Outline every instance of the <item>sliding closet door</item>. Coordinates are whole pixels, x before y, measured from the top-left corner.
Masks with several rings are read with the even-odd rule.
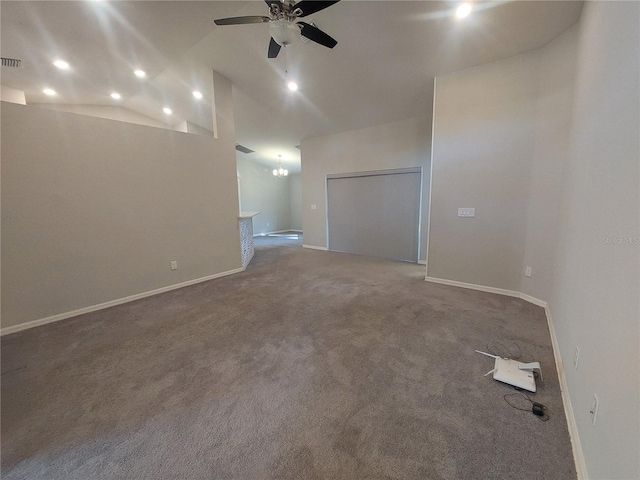
[[[366,174],[345,176],[329,176],[327,182],[329,250],[416,262],[418,257],[420,196],[421,182],[421,174],[419,169],[411,169],[399,173],[370,172]]]

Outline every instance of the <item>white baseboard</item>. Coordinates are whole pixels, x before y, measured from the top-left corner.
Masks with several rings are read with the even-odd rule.
[[[528,302],[546,309],[545,310],[545,312],[548,308],[547,302],[541,300],[526,294],[520,293],[519,294],[519,298],[520,298]]]
[[[55,322],[88,313],[104,309],[133,301],[166,292],[221,277],[226,276],[244,271],[246,267],[231,270],[195,279],[137,294],[125,297],[67,312],[27,322],[12,326],[6,327],[0,329],[0,336],[2,336],[43,325]]]
[[[464,288],[498,294],[513,297],[521,298],[521,293],[514,291],[492,287],[474,284],[439,278],[426,276],[425,281]]]
[[[588,475],[586,463],[581,445],[580,437],[568,390],[568,386],[564,370],[564,365],[562,361],[554,324],[550,310],[547,304],[545,310],[555,358],[565,414],[567,420],[577,474],[578,480],[588,480]]]
[[[303,244],[302,247],[305,248],[317,250],[323,251],[327,251],[327,247],[314,246],[312,245]]]
[[[577,474],[578,480],[588,480],[588,475],[583,451],[581,445],[579,433],[568,390],[568,386],[565,375],[555,328],[548,303],[544,301],[520,292],[480,285],[426,276],[425,280],[430,282],[492,293],[519,298],[533,304],[544,308],[551,339],[561,392],[564,409],[569,431]]]
[[[254,238],[257,237],[267,236],[273,234],[279,234],[292,232],[297,233],[303,233],[302,230],[288,229],[284,230],[281,230],[265,232],[257,234],[253,234]]]
[[[419,260],[418,259],[417,264],[423,265],[426,265],[427,264],[426,260]]]

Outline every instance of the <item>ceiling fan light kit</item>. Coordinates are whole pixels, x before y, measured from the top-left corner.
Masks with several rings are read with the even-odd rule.
[[[296,3],[288,0],[265,0],[269,8],[269,16],[252,16],[234,17],[214,20],[217,26],[227,25],[250,24],[269,23],[270,42],[268,48],[268,58],[276,58],[281,48],[289,45],[299,37],[305,38],[328,48],[333,48],[337,45],[337,41],[311,23],[307,23],[297,20],[329,7],[338,2],[339,0],[318,1],[314,0],[302,0]]]
[[[278,21],[271,22],[269,26],[269,33],[276,43],[284,47],[288,46],[300,36],[300,27],[295,23],[285,20],[276,20]]]

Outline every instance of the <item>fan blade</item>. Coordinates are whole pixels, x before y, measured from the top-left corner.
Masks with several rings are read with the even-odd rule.
[[[339,0],[316,1],[314,0],[302,0],[296,4],[292,7],[292,11],[295,11],[296,9],[300,9],[302,13],[297,16],[301,18],[312,14],[329,7],[338,2]]]
[[[270,17],[258,16],[245,16],[241,17],[236,17],[213,20],[216,25],[231,25],[244,24],[267,23],[271,21]]]
[[[271,37],[268,49],[268,58],[276,58],[281,48],[281,46],[272,38]]]
[[[329,48],[333,48],[337,45],[337,41],[324,32],[319,29],[318,28],[304,22],[297,22],[297,24],[302,25],[301,35],[319,44]]]

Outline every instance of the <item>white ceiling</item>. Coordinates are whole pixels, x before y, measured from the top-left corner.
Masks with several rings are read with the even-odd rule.
[[[311,42],[299,41],[281,51],[277,59],[267,59],[268,25],[215,26],[213,19],[235,16],[268,14],[264,1],[40,1],[1,1],[1,56],[22,59],[24,69],[2,68],[1,84],[25,91],[27,103],[58,103],[90,105],[114,105],[108,94],[115,89],[123,95],[120,105],[171,125],[186,120],[211,129],[211,115],[207,103],[211,69],[219,72],[233,82],[237,142],[257,152],[246,157],[274,166],[282,153],[284,166],[295,172],[300,170],[300,152],[296,147],[302,139],[377,125],[428,114],[429,88],[433,77],[542,47],[578,20],[582,7],[582,1],[516,1],[476,2],[471,16],[461,20],[452,15],[459,1],[368,1],[346,0],[306,18],[339,41],[333,51]],[[68,71],[58,71],[51,63],[54,58],[65,58],[73,67]],[[297,80],[301,90],[293,94],[286,89],[285,77]],[[149,74],[143,82],[134,77],[131,71],[139,66]],[[197,87],[205,93],[204,103],[195,101],[190,92]],[[57,98],[46,97],[41,91],[46,85],[59,92]],[[170,119],[161,112],[163,105],[170,105],[174,112]]]

